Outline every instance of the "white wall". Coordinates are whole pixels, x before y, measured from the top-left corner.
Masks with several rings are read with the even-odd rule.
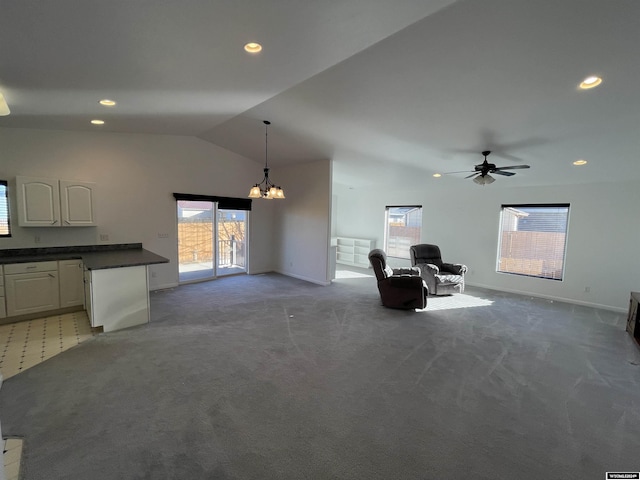
[[[470,182],[455,192],[435,187],[419,191],[350,189],[331,185],[331,162],[326,160],[271,170],[272,174],[288,195],[284,202],[255,200],[250,217],[250,273],[276,271],[317,283],[329,283],[328,255],[330,230],[334,225],[336,235],[376,239],[378,247],[383,245],[385,205],[422,204],[424,208],[422,241],[440,244],[446,260],[469,264],[468,284],[598,306],[621,311],[627,310],[629,291],[640,291],[640,272],[637,254],[640,224],[636,221],[640,192],[635,183],[607,183],[538,188],[480,187]],[[16,174],[97,182],[97,228],[23,228],[12,222],[13,238],[0,238],[0,249],[30,247],[142,242],[145,248],[171,259],[169,264],[152,266],[151,289],[177,284],[177,240],[174,192],[245,197],[249,186],[261,176],[261,165],[216,146],[192,137],[12,129],[0,129],[0,179],[8,179],[12,188]],[[561,282],[495,273],[500,204],[507,203],[546,203],[571,203],[565,279]],[[12,218],[16,218],[15,197],[10,197]],[[110,236],[107,242],[99,241],[101,233]],[[168,232],[168,239],[157,236]]]
[[[640,291],[640,260],[638,256],[638,244],[640,233],[637,210],[640,203],[640,190],[635,182],[573,185],[558,187],[503,188],[481,187],[469,182],[455,191],[430,186],[421,191],[404,191],[400,188],[369,191],[362,189],[351,190],[342,186],[334,185],[333,193],[337,203],[336,235],[375,239],[378,247],[383,248],[384,228],[384,210],[386,205],[419,204],[423,206],[422,242],[440,245],[444,261],[464,263],[471,268],[467,276],[468,284],[600,307],[621,312],[627,311],[630,291]],[[519,203],[571,203],[564,280],[556,281],[496,273],[496,262],[500,209],[502,204],[514,204]],[[409,261],[393,262],[394,266],[408,265]],[[590,293],[585,292],[585,287],[590,287]]]
[[[144,248],[170,259],[170,264],[150,266],[152,289],[174,285],[178,283],[176,205],[173,192],[236,197],[246,197],[250,186],[263,175],[261,166],[243,157],[193,137],[55,131],[0,128],[0,178],[9,180],[10,191],[15,190],[15,175],[39,176],[59,179],[89,181],[97,183],[96,217],[99,226],[83,228],[19,228],[16,219],[15,194],[10,193],[12,226],[12,238],[0,238],[0,249],[141,242]],[[274,270],[273,249],[273,206],[257,199],[250,214],[249,272],[253,273]],[[109,241],[99,241],[101,234],[108,235]],[[35,236],[40,237],[40,243],[35,243]],[[159,238],[167,232],[169,238]],[[252,232],[260,232],[258,239]]]
[[[284,169],[272,169],[273,178],[285,189],[286,199],[282,201],[274,200],[269,202],[276,203],[276,227],[275,232],[277,271],[284,274],[319,284],[326,285],[330,283],[329,260],[329,251],[331,218],[331,163],[328,159],[288,167]]]

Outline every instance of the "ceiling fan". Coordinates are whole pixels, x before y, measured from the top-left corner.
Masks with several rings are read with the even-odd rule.
[[[475,183],[482,185],[494,183],[495,179],[489,174],[491,173],[506,176],[511,176],[515,175],[515,172],[511,172],[507,170],[520,169],[527,169],[531,167],[528,165],[521,165],[498,167],[492,163],[488,163],[487,157],[492,151],[487,150],[482,152],[484,159],[483,163],[474,166],[473,173],[464,178],[472,178]],[[464,173],[468,173],[468,171],[462,171],[458,172],[449,172],[446,174]]]

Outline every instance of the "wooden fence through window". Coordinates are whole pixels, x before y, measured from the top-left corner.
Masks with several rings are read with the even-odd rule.
[[[550,232],[516,231],[504,231],[502,237],[499,266],[498,270],[502,272],[513,273],[556,279],[562,279],[563,264],[566,233]]]
[[[213,239],[212,226],[210,222],[186,222],[178,222],[178,236],[180,240],[178,249],[179,263],[184,264],[203,262],[210,262],[214,260]],[[221,264],[231,264],[233,257],[233,243],[235,242],[237,251],[242,253],[242,257],[236,259],[235,263],[243,265],[244,259],[245,223],[237,221],[218,222],[219,255]]]

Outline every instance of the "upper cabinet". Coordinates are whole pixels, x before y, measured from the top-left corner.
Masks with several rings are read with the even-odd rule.
[[[95,183],[86,182],[68,181],[37,177],[31,177],[17,176],[16,183],[18,214],[18,225],[24,227],[56,227],[95,226]]]
[[[60,187],[61,217],[62,226],[95,226],[94,207],[95,184],[86,182],[66,181],[61,180],[59,183]]]
[[[16,177],[16,185],[18,212],[18,222],[19,226],[60,226],[60,205],[59,184],[58,180],[45,178],[29,177],[19,177]]]

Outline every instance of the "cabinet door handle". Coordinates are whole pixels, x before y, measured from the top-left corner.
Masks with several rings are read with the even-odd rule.
[[[34,269],[38,267],[34,265],[32,266],[27,266],[26,269]]]
[[[48,273],[49,277],[54,278],[56,278],[53,274],[49,273],[49,275]]]
[[[54,220],[51,224],[52,225],[56,224],[58,220]]]
[[[66,224],[70,224],[70,222],[66,220],[65,221]]]

